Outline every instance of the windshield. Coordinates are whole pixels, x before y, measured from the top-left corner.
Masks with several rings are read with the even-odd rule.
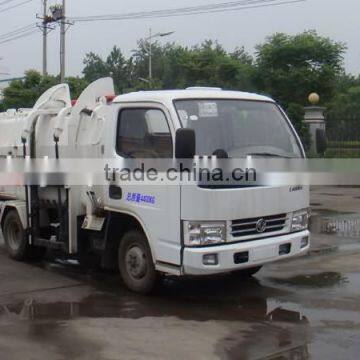
[[[197,100],[175,100],[175,106],[183,127],[193,129],[196,134],[196,151],[197,155],[225,154],[232,158],[243,157],[248,155],[261,156],[302,157],[302,151],[294,134],[287,121],[275,103],[266,102],[235,100],[226,100],[201,99]]]

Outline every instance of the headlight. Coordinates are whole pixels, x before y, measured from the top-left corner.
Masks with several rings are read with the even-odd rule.
[[[186,246],[201,246],[215,244],[224,243],[226,240],[226,222],[202,222],[184,221],[184,241]]]
[[[308,209],[304,209],[294,213],[292,219],[291,227],[291,231],[294,232],[308,229],[309,223],[309,213]]]

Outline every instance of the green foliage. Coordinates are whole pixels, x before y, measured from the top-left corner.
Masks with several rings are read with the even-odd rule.
[[[25,80],[16,80],[12,81],[8,87],[4,91],[4,99],[3,104],[6,109],[11,108],[31,108],[35,103],[39,96],[48,88],[56,84],[56,80],[52,77],[44,77],[43,79],[39,72],[34,70],[30,70],[25,73]]]
[[[11,108],[29,108],[33,107],[38,98],[47,90],[55,85],[59,84],[59,77],[47,76],[43,77],[40,73],[34,70],[30,70],[25,73],[25,79],[12,81],[8,87],[4,91],[4,98],[2,106],[4,110]],[[65,80],[69,85],[71,93],[74,99],[79,96],[79,95],[88,84],[86,80],[75,77],[70,77]]]
[[[107,77],[112,77],[114,80],[114,82],[117,92],[122,92],[129,87],[128,75],[129,65],[125,59],[121,51],[118,47],[114,46],[112,50],[108,56],[105,60],[98,55],[92,52],[86,55],[83,62],[85,66],[83,70],[84,77],[87,82],[92,82],[100,78]]]
[[[256,48],[255,59],[241,47],[237,47],[233,52],[226,51],[219,43],[208,40],[196,46],[186,47],[171,43],[161,45],[157,42],[152,43],[152,62],[153,78],[149,81],[149,43],[143,40],[138,42],[137,48],[130,57],[125,57],[120,48],[114,46],[107,57],[103,57],[91,51],[84,59],[83,77],[72,77],[67,79],[73,98],[77,98],[88,83],[103,77],[111,76],[114,80],[116,91],[122,93],[136,90],[185,88],[191,86],[212,86],[241,91],[250,91],[267,94],[279,102],[286,110],[307,149],[310,143],[310,135],[307,127],[303,122],[304,113],[303,106],[307,104],[307,96],[314,91],[319,93],[324,104],[328,107],[327,124],[331,141],[340,135],[342,141],[360,140],[360,79],[345,73],[343,65],[344,44],[320,36],[314,31],[309,31],[293,36],[279,33],[270,37]],[[4,101],[0,105],[0,111],[9,108],[32,107],[40,95],[50,87],[59,83],[59,78],[52,76],[43,77],[36,71],[28,70],[24,80],[14,80],[4,92]],[[339,148],[331,147],[327,153],[330,154]],[[346,151],[357,149],[345,147]]]
[[[77,77],[67,77],[65,80],[65,81],[69,86],[72,99],[76,99],[80,96],[83,91],[89,84],[89,82],[83,78]]]
[[[339,140],[348,141],[352,140],[356,141],[360,139],[360,86],[354,86],[356,87],[351,87],[344,92],[336,95],[328,107],[327,120],[327,126],[331,135]]]
[[[328,148],[325,154],[325,157],[330,158],[360,158],[360,141],[330,141],[328,144]]]
[[[173,62],[178,62],[174,75],[176,80],[175,83],[169,83],[166,87],[174,87],[203,86],[214,86],[226,89],[241,90],[251,90],[253,87],[251,83],[252,67],[252,62],[249,56],[241,49],[236,51],[232,54],[226,52],[222,46],[211,41],[205,41],[204,43],[191,49],[187,48],[169,49],[170,56]]]
[[[253,89],[251,81],[253,74],[253,59],[241,48],[236,49],[233,53],[228,53],[217,43],[210,41],[205,41],[201,45],[190,48],[172,44],[161,45],[155,41],[152,45],[152,78],[149,82],[149,43],[145,41],[139,41],[138,48],[129,59],[125,60],[119,49],[115,47],[105,62],[100,56],[93,53],[87,54],[84,61],[85,67],[83,72],[86,79],[90,81],[113,74],[115,84],[118,91],[123,92],[141,89],[164,89],[185,88],[189,86],[216,86],[229,89],[244,90],[249,90]]]
[[[343,70],[337,77],[336,82],[336,86],[335,93],[338,94],[342,93],[346,93],[350,88],[360,86],[360,77],[356,77],[350,74],[346,74]]]
[[[286,107],[291,103],[295,103],[305,105],[309,94],[315,91],[319,93],[325,102],[329,101],[334,95],[336,87],[336,82],[338,75],[342,72],[343,56],[345,49],[345,45],[320,36],[314,31],[309,31],[293,36],[280,33],[276,34],[270,37],[266,43],[258,46],[256,54],[257,58],[256,63],[257,68],[255,80],[257,87],[272,95],[276,100]]]
[[[360,151],[360,141],[342,141],[344,142],[338,141],[332,141],[328,142],[328,148],[337,149],[355,149]]]
[[[338,148],[328,148],[325,154],[326,159],[327,158],[348,158],[346,159],[355,158],[360,158],[360,149],[356,149]]]

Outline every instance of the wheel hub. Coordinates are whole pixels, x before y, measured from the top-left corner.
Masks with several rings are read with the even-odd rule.
[[[144,277],[146,273],[147,266],[146,265],[146,257],[145,253],[140,247],[136,246],[134,246],[127,251],[125,262],[126,260],[126,268],[129,274],[134,278],[139,279]]]

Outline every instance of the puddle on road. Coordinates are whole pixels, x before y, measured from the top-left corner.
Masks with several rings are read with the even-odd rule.
[[[3,336],[9,327],[3,327],[3,321],[10,323],[27,330],[25,335],[39,342],[48,341],[57,345],[62,342],[69,353],[75,351],[76,346],[74,342],[68,343],[72,322],[82,319],[98,319],[115,331],[126,319],[135,319],[158,318],[152,322],[155,330],[154,336],[159,336],[159,329],[167,318],[179,319],[173,322],[175,327],[181,326],[182,322],[192,321],[203,323],[205,327],[207,322],[220,324],[229,327],[229,335],[216,343],[216,351],[221,357],[230,359],[255,358],[278,354],[292,358],[295,354],[297,359],[307,359],[308,333],[309,323],[301,312],[274,306],[269,298],[285,295],[286,291],[263,285],[256,279],[245,281],[228,276],[210,279],[179,281],[168,280],[155,295],[149,297],[137,295],[123,291],[121,296],[115,291],[102,291],[98,289],[80,301],[49,303],[28,299],[24,302],[0,306],[0,332]],[[95,345],[100,348],[106,343],[101,334],[97,334],[100,344]],[[199,333],[199,337],[206,336],[206,332]],[[136,338],[136,329],[131,330]],[[85,344],[87,339],[80,339]],[[258,346],[261,341],[262,347]]]
[[[7,313],[16,314],[20,317],[35,320],[42,319],[69,320],[83,317],[90,318],[116,318],[139,319],[145,317],[176,317],[182,320],[199,321],[264,321],[267,317],[267,296],[281,296],[288,292],[261,285],[258,280],[252,279],[244,281],[231,276],[216,277],[215,279],[191,279],[180,281],[171,279],[165,280],[154,295],[146,297],[130,293],[123,289],[118,290],[113,283],[118,280],[115,276],[106,280],[101,286],[96,286],[97,291],[79,301],[70,302],[42,303],[29,300],[24,303],[7,305]],[[97,281],[101,281],[100,277]]]
[[[254,325],[249,330],[244,333],[236,333],[229,337],[223,340],[219,346],[227,349],[226,359],[268,359],[277,360],[294,359],[301,360],[310,359],[308,343],[310,339],[307,320],[303,317],[298,323],[295,328],[292,324],[283,323],[273,326],[268,323]],[[244,341],[240,342],[236,340],[240,337],[244,337]],[[224,358],[222,355],[220,358]]]
[[[308,345],[310,341],[308,320],[300,312],[288,310],[279,307],[269,313],[267,302],[254,298],[247,306],[237,303],[228,307],[228,311],[233,314],[231,321],[238,321],[244,325],[239,326],[239,330],[231,333],[215,345],[216,351],[221,358],[236,359],[247,359],[264,358],[275,359],[274,355],[284,358],[308,359]],[[41,343],[45,340],[56,344],[63,343],[67,355],[73,354],[77,347],[74,342],[69,344],[69,336],[65,334],[71,326],[69,321],[74,321],[78,318],[108,318],[108,326],[112,328],[118,319],[127,318],[138,318],[139,304],[129,303],[119,307],[119,301],[103,298],[91,297],[79,303],[66,303],[44,304],[29,301],[25,304],[12,305],[7,307],[7,314],[13,318],[18,316],[23,328],[28,324],[28,334],[30,338]],[[192,317],[205,319],[201,314],[202,310],[199,306],[197,314],[196,307],[184,304],[183,309],[178,309],[176,313],[180,319]],[[157,304],[163,311],[159,310],[153,311],[147,307],[148,312],[146,316],[159,316],[164,317],[176,315],[175,313],[163,307],[163,304]],[[98,338],[100,344],[91,344],[101,348],[101,333]],[[193,316],[183,314],[187,311],[195,311]],[[154,321],[154,328],[161,327],[161,320],[156,324]],[[205,305],[207,311],[218,312],[215,308],[210,309]],[[221,316],[230,322],[229,315]],[[87,343],[86,339],[82,338],[81,343]],[[226,311],[222,307],[221,312]],[[220,313],[214,315],[219,317]]]
[[[86,277],[95,290],[90,295],[77,301],[50,303],[28,299],[24,302],[13,303],[0,307],[0,333],[2,337],[14,333],[21,329],[25,333],[24,337],[40,344],[47,343],[64,351],[64,358],[73,358],[80,354],[95,353],[97,359],[101,359],[101,349],[107,345],[104,333],[97,333],[98,342],[91,341],[85,336],[77,338],[70,332],[72,321],[93,319],[104,323],[116,334],[117,326],[122,326],[122,320],[135,319],[156,318],[147,331],[154,331],[154,336],[159,333],[163,320],[167,318],[176,318],[172,326],[181,328],[183,321],[192,321],[204,323],[206,328],[207,323],[231,324],[232,332],[216,344],[216,352],[220,358],[239,359],[309,359],[309,345],[314,339],[309,335],[313,314],[307,310],[308,320],[298,307],[289,307],[284,304],[274,306],[272,299],[286,297],[296,286],[309,288],[340,287],[353,282],[350,278],[346,278],[339,273],[311,274],[307,276],[299,276],[277,281],[285,286],[276,288],[273,284],[255,279],[243,280],[232,276],[212,277],[208,279],[190,279],[182,281],[167,279],[155,295],[148,297],[133,294],[118,286],[118,276],[98,273],[89,277],[76,267],[67,268],[56,266],[55,272],[81,279]],[[136,328],[129,328],[130,336],[136,337]],[[118,353],[124,353],[119,341]],[[199,333],[199,337],[206,337],[206,331]],[[71,293],[72,289],[63,289]]]
[[[154,332],[154,338],[158,339],[162,334],[183,328],[188,321],[193,324],[203,324],[198,334],[199,339],[208,336],[205,329],[215,323],[221,326],[227,326],[229,330],[225,337],[221,336],[214,340],[215,353],[221,358],[232,359],[310,359],[311,345],[314,339],[311,329],[319,320],[318,310],[304,309],[294,303],[274,302],[274,299],[284,299],[298,286],[308,287],[312,289],[326,287],[341,287],[358,280],[358,289],[360,285],[358,278],[346,278],[339,273],[330,272],[293,277],[278,281],[284,286],[277,287],[266,281],[254,279],[244,281],[231,275],[206,279],[190,279],[183,281],[168,279],[154,296],[140,296],[119,288],[117,276],[98,273],[95,281],[91,282],[94,289],[89,295],[77,301],[49,303],[32,299],[0,307],[0,333],[2,338],[21,331],[18,342],[20,347],[24,338],[34,343],[50,345],[65,355],[59,358],[93,358],[100,359],[104,348],[109,349],[106,337],[109,332],[115,334],[121,327],[130,325],[128,320],[138,320],[140,328],[143,320],[154,318],[151,322],[146,322],[146,332]],[[96,342],[87,336],[89,329],[97,323],[104,324],[104,332],[96,332]],[[126,355],[127,347],[119,340],[117,349],[111,347],[111,351]],[[134,336],[134,346],[136,346],[137,330],[136,325],[129,328],[129,337]],[[140,346],[145,355],[148,344],[145,343]],[[80,323],[74,332],[72,323]],[[68,270],[73,275],[76,269],[72,268]],[[42,358],[52,358],[57,357],[53,355]],[[72,289],[63,289],[71,293]],[[196,336],[193,340],[196,348]],[[173,319],[170,324],[166,319]],[[90,356],[83,355],[89,352]]]
[[[270,278],[275,283],[288,285],[304,287],[323,288],[328,287],[343,286],[349,284],[349,279],[341,274],[336,272],[326,272],[322,273],[305,275],[300,275],[283,279],[279,278]]]

